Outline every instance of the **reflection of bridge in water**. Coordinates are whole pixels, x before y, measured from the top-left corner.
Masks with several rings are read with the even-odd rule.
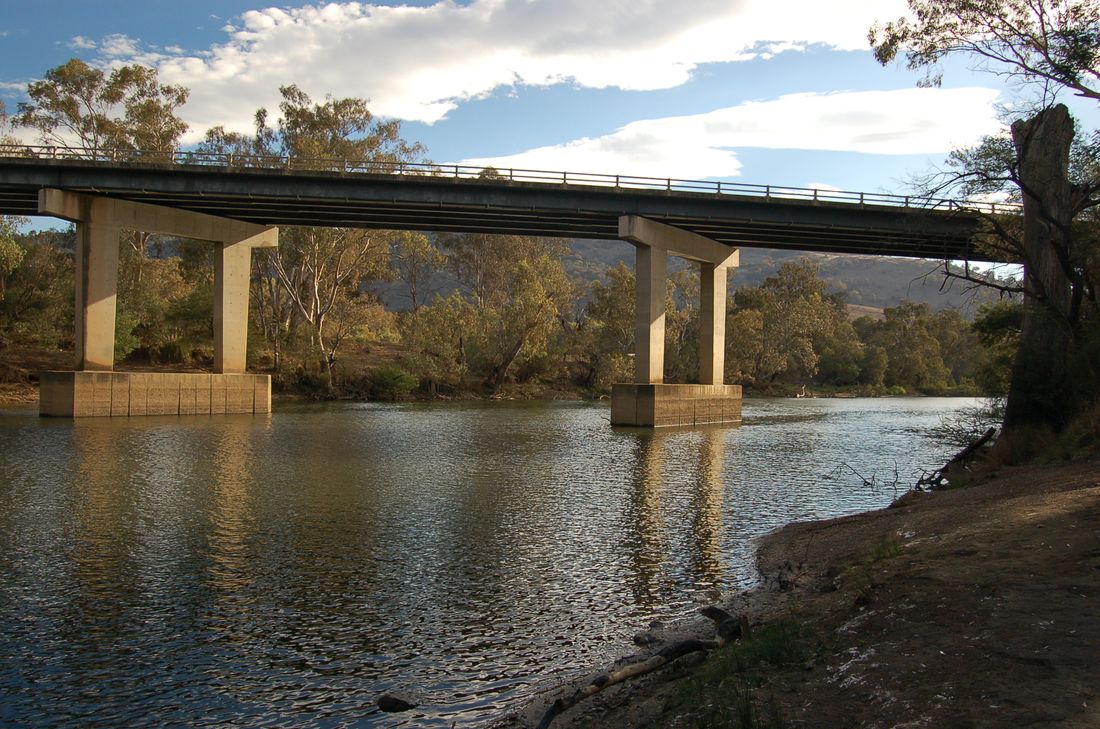
[[[41,413],[66,416],[223,412],[262,412],[270,409],[270,378],[244,374],[251,249],[277,246],[277,226],[295,225],[531,235],[630,241],[636,248],[635,382],[614,389],[611,420],[626,425],[689,425],[740,420],[740,387],[723,384],[727,276],[742,246],[945,259],[978,259],[972,243],[981,221],[975,208],[946,200],[719,182],[524,170],[187,153],[106,155],[49,148],[22,148],[22,156],[0,157],[0,214],[55,216],[76,222],[77,371],[43,376]],[[112,374],[119,230],[125,228],[215,242],[215,374],[201,376]],[[664,316],[667,255],[698,262],[701,276],[699,385],[663,385]]]

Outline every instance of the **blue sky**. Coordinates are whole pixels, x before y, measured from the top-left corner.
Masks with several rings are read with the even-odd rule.
[[[918,89],[918,75],[899,65],[883,69],[873,60],[865,38],[871,23],[898,18],[905,10],[903,2],[739,0],[474,0],[463,2],[280,4],[239,0],[39,0],[28,3],[7,1],[0,22],[0,94],[12,111],[28,81],[74,56],[102,66],[138,62],[158,67],[162,80],[190,87],[193,95],[181,113],[191,126],[191,143],[212,123],[247,132],[256,107],[277,108],[279,84],[296,83],[317,100],[327,95],[367,97],[375,114],[403,119],[405,138],[425,144],[431,161],[480,163],[527,168],[733,180],[738,182],[905,193],[911,179],[938,164],[953,147],[968,145],[999,129],[998,109],[1019,95],[992,75],[971,72],[963,61],[946,66],[942,88]],[[1098,125],[1095,110],[1067,98],[1091,128]]]

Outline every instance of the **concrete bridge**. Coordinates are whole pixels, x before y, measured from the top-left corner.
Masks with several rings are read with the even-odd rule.
[[[172,155],[102,154],[47,148],[21,148],[20,156],[0,157],[0,214],[56,216],[76,223],[76,370],[43,375],[40,413],[65,416],[270,411],[270,377],[244,374],[251,249],[277,246],[279,225],[302,225],[452,232],[472,232],[627,240],[636,246],[636,381],[613,388],[613,424],[655,426],[740,421],[741,388],[723,383],[727,272],[738,263],[738,249],[744,246],[945,259],[981,260],[971,245],[981,220],[974,206],[923,198],[658,178],[446,166],[177,153]],[[210,241],[218,247],[215,270],[215,373],[211,375],[112,373],[119,232],[123,228]],[[697,262],[701,270],[700,384],[664,385],[664,295],[669,254]]]

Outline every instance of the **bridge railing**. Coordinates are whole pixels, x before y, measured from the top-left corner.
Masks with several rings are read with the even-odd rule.
[[[189,151],[159,152],[117,150],[94,150],[56,146],[0,145],[0,157],[75,160],[119,164],[215,167],[226,169],[254,169],[300,171],[319,171],[352,175],[357,174],[417,176],[474,180],[478,179],[571,186],[588,186],[757,197],[769,200],[791,200],[925,209],[966,210],[987,213],[1017,213],[1022,206],[1014,202],[971,201],[915,195],[900,195],[839,190],[828,188],[807,188],[722,181],[669,178],[447,164],[250,154],[246,153]]]

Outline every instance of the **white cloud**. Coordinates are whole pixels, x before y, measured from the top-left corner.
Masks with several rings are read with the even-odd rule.
[[[813,150],[893,155],[940,153],[977,142],[983,135],[995,133],[1001,128],[994,109],[999,91],[985,88],[913,88],[901,90],[794,94],[767,101],[755,101],[702,114],[635,121],[603,137],[578,139],[565,144],[543,147],[507,156],[463,160],[463,164],[513,168],[597,172],[692,179],[737,176],[741,167],[734,149],[748,147]]]
[[[99,47],[100,52],[106,57],[111,58],[123,59],[135,56],[139,53],[139,49],[138,42],[131,38],[123,34],[114,34],[108,36],[103,39]]]
[[[466,4],[442,0],[428,7],[388,6],[351,2],[249,11],[224,27],[228,40],[205,51],[189,54],[143,55],[125,35],[104,40],[104,52],[116,63],[128,55],[158,67],[164,82],[187,85],[193,92],[184,113],[192,127],[192,140],[216,123],[237,131],[249,131],[255,108],[277,106],[279,85],[295,83],[318,100],[327,94],[370,98],[372,110],[379,115],[435,123],[464,100],[482,97],[503,86],[572,83],[587,87],[652,90],[685,84],[699,63],[735,61],[803,49],[816,43],[839,49],[867,49],[866,28],[880,18],[893,18],[904,12],[904,0],[806,0],[780,3],[769,0],[681,0],[673,7],[665,0],[477,0]]]
[[[72,38],[69,43],[69,47],[78,50],[89,50],[98,47],[95,41],[84,36],[79,36],[79,35]]]

